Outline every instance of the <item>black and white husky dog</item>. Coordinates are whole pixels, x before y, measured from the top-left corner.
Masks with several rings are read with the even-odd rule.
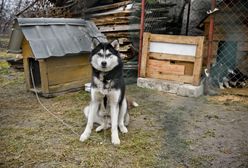
[[[109,108],[110,113],[111,123],[111,140],[114,145],[120,144],[120,141],[118,133],[118,126],[122,133],[127,133],[128,131],[124,123],[125,118],[127,111],[127,103],[125,95],[125,85],[123,75],[123,65],[122,60],[118,51],[119,47],[118,41],[116,40],[110,43],[106,42],[100,42],[96,39],[93,39],[93,43],[92,50],[90,58],[90,62],[92,67],[92,74],[91,101],[89,107],[89,111],[87,124],[85,129],[83,133],[80,137],[80,141],[84,141],[89,138],[92,130],[95,119],[94,117],[98,115],[97,114],[101,105],[107,106],[104,108]]]

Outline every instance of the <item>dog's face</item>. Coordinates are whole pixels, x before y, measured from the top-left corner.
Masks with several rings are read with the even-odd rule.
[[[101,43],[96,40],[93,40],[91,57],[90,58],[90,62],[93,67],[98,70],[103,72],[107,72],[112,70],[115,67],[121,62],[121,58],[120,58],[118,50],[119,48],[119,44],[117,40],[112,41],[114,42],[108,43]]]

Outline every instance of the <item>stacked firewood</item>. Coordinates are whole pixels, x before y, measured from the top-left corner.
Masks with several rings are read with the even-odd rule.
[[[107,5],[103,5],[90,8],[86,9],[86,17],[94,22],[100,31],[105,34],[109,41],[116,39],[118,39],[120,46],[119,50],[122,58],[125,60],[135,59],[138,54],[139,35],[140,25],[140,9],[141,3],[135,3],[129,0],[111,4]]]

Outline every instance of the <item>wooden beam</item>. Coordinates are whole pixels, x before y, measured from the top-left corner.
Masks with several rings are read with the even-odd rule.
[[[148,61],[149,56],[148,58],[149,46],[149,42],[151,33],[149,33],[145,32],[143,36],[143,42],[142,53],[141,62],[140,73],[140,77],[146,77],[147,59]]]
[[[149,54],[149,58],[161,60],[165,60],[178,61],[193,62],[195,61],[195,57],[191,56],[178,55],[170,54],[158,53],[150,52]]]
[[[99,31],[104,32],[110,32],[125,31],[134,30],[138,30],[140,29],[140,25],[138,24],[133,24],[131,25],[121,25],[105,26],[98,26]]]
[[[138,39],[139,37],[139,32],[105,32],[104,34],[109,38],[134,38]]]
[[[24,56],[23,60],[24,72],[26,84],[26,88],[27,90],[31,89],[31,84],[30,71],[28,58],[25,58]]]
[[[79,80],[78,81],[74,81],[66,83],[58,84],[49,86],[50,90],[50,93],[58,93],[70,90],[75,90],[76,88],[76,90],[83,87],[85,83],[85,81]]]
[[[41,81],[41,87],[42,93],[49,93],[49,87],[48,87],[49,85],[48,78],[47,63],[44,59],[43,60],[39,60],[40,73]]]
[[[105,25],[109,25],[114,24],[114,25],[119,24],[128,24],[132,22],[135,23],[133,22],[139,23],[139,18],[135,16],[128,16],[124,17],[108,17],[97,19],[99,18],[94,18],[90,19],[94,21],[97,26]]]
[[[121,16],[128,16],[132,14],[134,12],[132,11],[109,11],[111,12],[106,12],[102,13],[92,14],[86,17],[93,18],[93,17],[97,18],[102,17],[103,18],[107,16],[116,16],[114,17]]]
[[[204,41],[204,37],[199,37],[198,47],[197,48],[196,55],[195,59],[196,59],[194,64],[193,77],[193,82],[192,84],[196,86],[198,86],[200,83],[200,79],[202,67],[203,55]]]
[[[175,81],[183,83],[187,83],[192,84],[193,80],[193,76],[180,75],[170,74],[164,74],[159,72],[148,70],[147,73],[147,77],[158,79],[168,80]]]
[[[152,34],[151,33],[150,41],[159,42],[173,43],[180,44],[192,44],[196,45],[198,44],[200,39],[201,39],[200,37],[192,36],[182,36],[168,35]]]
[[[147,72],[151,72],[155,71],[163,74],[169,74],[184,75],[185,70],[185,66],[183,65],[170,64],[170,62],[168,61],[164,61],[158,60],[148,59],[147,66]]]

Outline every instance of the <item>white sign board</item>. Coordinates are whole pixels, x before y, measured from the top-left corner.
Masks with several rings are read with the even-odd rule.
[[[178,55],[189,56],[195,57],[196,53],[197,46],[192,44],[177,44],[173,43],[159,42],[150,42],[150,46],[149,52],[161,53],[168,54]]]

